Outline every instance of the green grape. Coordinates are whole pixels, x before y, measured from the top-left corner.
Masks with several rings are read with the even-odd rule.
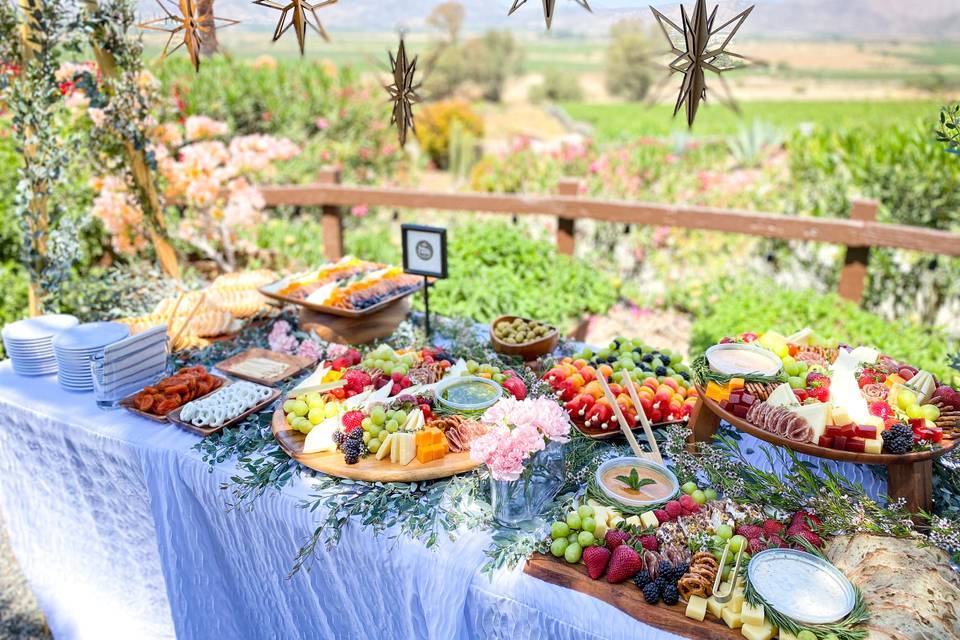
[[[382,444],[380,440],[376,438],[372,438],[367,444],[368,451],[371,453],[376,453],[381,445]]]
[[[388,420],[386,423],[386,430],[390,433],[396,432],[399,428],[399,424],[394,420]]]
[[[379,426],[383,426],[386,420],[386,416],[385,412],[382,407],[374,407],[370,417],[374,425]]]

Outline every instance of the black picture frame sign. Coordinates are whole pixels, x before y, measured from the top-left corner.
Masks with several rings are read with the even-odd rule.
[[[430,323],[429,294],[430,278],[446,279],[448,274],[446,228],[434,227],[412,224],[402,224],[401,229],[403,254],[403,269],[405,273],[424,276],[425,328],[426,333],[429,337],[431,331]]]

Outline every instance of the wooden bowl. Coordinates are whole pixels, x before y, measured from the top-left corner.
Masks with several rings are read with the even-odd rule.
[[[496,352],[510,356],[517,356],[526,361],[533,361],[552,352],[556,348],[559,341],[559,333],[555,327],[545,336],[534,341],[520,344],[510,344],[502,341],[495,334],[494,329],[500,322],[511,322],[519,316],[505,315],[494,320],[490,326],[490,333],[492,345]],[[530,322],[531,319],[520,317],[520,319]]]

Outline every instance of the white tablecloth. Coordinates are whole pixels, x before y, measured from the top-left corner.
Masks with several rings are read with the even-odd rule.
[[[347,526],[338,548],[320,549],[310,571],[285,579],[296,553],[321,515],[300,509],[296,503],[309,492],[308,480],[298,479],[280,493],[257,500],[252,510],[225,511],[227,496],[219,487],[235,470],[232,460],[210,472],[193,447],[198,438],[173,426],[161,425],[122,411],[105,412],[96,408],[92,395],[62,392],[54,378],[18,378],[7,361],[0,364],[0,505],[14,551],[57,639],[248,638],[477,638],[500,639],[552,638],[671,639],[678,637],[649,627],[599,600],[536,580],[518,571],[498,573],[492,581],[479,571],[488,534],[465,532],[457,541],[429,551],[418,542],[402,539],[395,545],[359,526]]]

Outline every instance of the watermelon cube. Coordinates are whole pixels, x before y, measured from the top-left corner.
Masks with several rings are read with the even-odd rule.
[[[741,393],[741,403],[749,407],[753,405],[756,401],[756,397],[749,393]]]
[[[818,445],[822,447],[829,448],[833,448],[834,440],[834,436],[828,435],[821,435],[818,441]]]
[[[839,435],[834,438],[833,447],[835,449],[842,450],[846,450],[846,447],[848,439],[847,436]]]
[[[855,430],[857,436],[866,439],[876,439],[878,436],[877,431],[877,427],[873,425],[857,425]]]
[[[940,428],[930,430],[932,434],[932,441],[936,443],[942,441],[943,437],[943,430]]]
[[[865,439],[857,437],[852,437],[847,440],[845,447],[847,451],[858,453],[863,453],[865,450]]]
[[[926,420],[923,418],[919,418],[915,419],[910,419],[909,424],[915,433],[919,430],[926,428]]]

